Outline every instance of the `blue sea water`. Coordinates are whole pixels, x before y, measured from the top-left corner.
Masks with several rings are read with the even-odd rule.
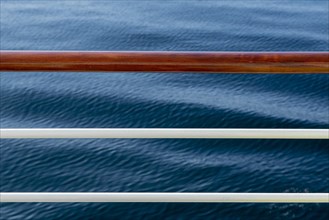
[[[162,73],[25,73],[1,72],[1,128],[236,128],[329,128],[329,75],[270,75]],[[38,139],[24,140],[1,140],[1,191],[8,192],[234,192],[329,192],[329,140],[197,140],[110,139],[106,140],[88,139],[42,140]],[[329,51],[329,5],[328,1],[307,0],[191,1],[184,0],[160,1],[25,0],[1,0],[1,50],[99,50],[220,51]],[[0,219],[226,219],[329,219],[329,204],[144,204],[128,203],[14,203],[1,205]]]

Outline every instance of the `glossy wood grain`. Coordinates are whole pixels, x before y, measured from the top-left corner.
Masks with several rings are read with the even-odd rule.
[[[109,51],[0,51],[0,71],[50,71],[105,72],[198,72],[221,73],[276,73],[280,74],[289,73],[329,73],[329,52],[157,52],[135,51],[120,51],[115,52]]]

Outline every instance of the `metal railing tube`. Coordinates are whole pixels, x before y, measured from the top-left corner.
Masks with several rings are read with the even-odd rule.
[[[115,128],[111,129],[103,128],[58,128],[50,129],[52,128],[28,129],[11,129],[5,128],[0,130],[0,136],[2,139],[19,138],[38,138],[42,139],[49,138],[153,138],[195,138],[212,139],[217,138],[240,139],[329,139],[329,129],[186,129],[182,128],[178,129],[170,129],[152,128],[148,129],[144,128]]]
[[[85,192],[76,192],[72,193],[64,192],[36,192],[32,193],[20,192],[3,192],[1,195],[1,202],[146,202],[150,203],[155,202],[180,203],[329,203],[329,193],[170,193],[166,192],[162,193],[148,193],[143,192],[137,193],[133,192],[125,193],[105,193],[99,192],[95,193]]]

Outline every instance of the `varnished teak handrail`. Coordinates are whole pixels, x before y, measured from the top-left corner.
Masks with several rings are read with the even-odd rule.
[[[0,51],[0,71],[67,71],[110,72],[202,72],[225,73],[329,73],[329,52],[179,52],[123,51],[119,52],[103,51]]]

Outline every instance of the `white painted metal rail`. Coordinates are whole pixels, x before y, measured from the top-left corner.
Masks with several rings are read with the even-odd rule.
[[[60,192],[56,193],[20,193],[16,192],[14,193],[1,193],[1,202],[146,202],[150,203],[155,202],[182,203],[329,203],[329,193],[100,193],[102,192],[94,193],[64,193]]]
[[[127,129],[123,128],[119,129],[93,128],[94,129],[84,128],[64,128],[62,129],[0,129],[1,138],[80,138],[194,138],[213,139],[217,138],[240,139],[329,139],[329,129],[137,129]]]

